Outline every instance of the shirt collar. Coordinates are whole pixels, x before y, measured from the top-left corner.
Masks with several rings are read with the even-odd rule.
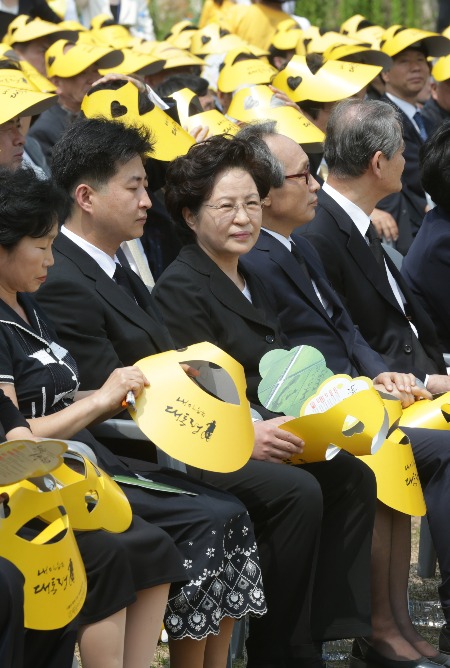
[[[322,185],[322,190],[328,194],[336,203],[342,207],[352,220],[363,237],[365,237],[371,221],[369,217],[363,210],[339,192],[326,182]]]
[[[113,278],[116,266],[116,258],[112,258],[106,253],[83,238],[73,232],[64,225],[61,228],[61,232],[79,247],[83,250],[94,260],[95,260],[102,270],[106,272],[109,277]]]
[[[267,228],[263,227],[262,228],[263,230],[279,241],[291,252],[291,243],[292,243],[290,238],[287,238],[279,233]]]
[[[400,108],[410,120],[413,120],[415,114],[418,110],[416,106],[390,93],[386,93],[386,96]]]

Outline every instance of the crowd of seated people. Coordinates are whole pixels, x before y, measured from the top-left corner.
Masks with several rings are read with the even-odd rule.
[[[248,615],[247,668],[324,668],[323,642],[343,638],[355,638],[350,661],[353,668],[431,668],[450,664],[450,548],[446,528],[450,443],[446,430],[405,428],[417,464],[442,577],[439,593],[445,620],[437,650],[413,628],[408,609],[410,517],[377,500],[376,478],[369,465],[343,451],[331,460],[287,467],[286,460],[308,446],[282,426],[292,417],[267,410],[258,399],[259,362],[266,352],[306,344],[319,348],[332,372],[373,378],[374,387],[399,399],[404,408],[450,390],[444,354],[450,350],[445,258],[450,209],[446,194],[450,140],[446,88],[450,81],[450,39],[445,35],[396,26],[387,29],[355,16],[337,32],[324,33],[262,0],[249,7],[226,1],[206,7],[199,27],[188,21],[173,26],[165,41],[152,41],[118,14],[126,7],[112,3],[98,20],[80,4],[83,25],[36,10],[6,21],[0,68],[0,417],[4,439],[62,438],[88,443],[102,471],[134,480],[134,485],[120,483],[134,517],[126,532],[76,531],[76,541],[87,572],[87,596],[80,613],[70,624],[50,630],[25,629],[23,572],[0,552],[0,665],[5,668],[70,668],[77,640],[83,668],[149,668],[164,621],[172,668],[225,668],[234,621]],[[255,434],[251,459],[238,471],[223,473],[188,466],[186,473],[162,468],[153,449],[126,441],[100,442],[88,429],[122,412],[126,395],[144,393],[149,381],[135,365],[139,359],[203,341],[217,345],[243,365]],[[140,478],[179,488],[179,493],[165,493],[137,484]],[[194,379],[197,371],[185,365],[185,373]]]

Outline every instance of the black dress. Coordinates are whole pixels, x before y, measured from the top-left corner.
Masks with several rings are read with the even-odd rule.
[[[192,480],[184,474],[137,461],[140,476],[149,473],[152,479],[192,491],[196,496],[165,493],[133,487],[123,486],[135,514],[136,545],[126,543],[123,547],[130,555],[135,586],[130,581],[122,587],[123,573],[116,568],[114,550],[97,575],[102,581],[94,594],[88,596],[85,606],[83,623],[95,621],[96,611],[101,607],[103,616],[111,614],[121,599],[126,606],[131,600],[137,583],[151,579],[151,584],[170,581],[176,583],[172,585],[165,620],[166,631],[174,638],[190,637],[200,639],[211,633],[218,633],[220,620],[226,616],[239,618],[249,612],[259,615],[266,612],[256,545],[249,516],[243,504],[232,495]],[[14,383],[21,412],[27,417],[37,417],[57,412],[71,403],[78,386],[76,364],[67,351],[57,343],[56,335],[40,309],[28,295],[21,295],[20,300],[31,326],[23,320],[7,305],[0,300],[0,383]],[[171,571],[171,579],[162,579],[170,563],[157,546],[154,552],[136,546],[149,528],[168,534],[182,554],[182,573]],[[87,441],[95,451],[100,466],[111,474],[134,475],[135,468],[129,469],[84,429],[75,439]],[[109,534],[98,532],[102,540],[111,536],[119,543],[135,533],[129,530],[123,534]],[[82,554],[84,559],[95,558],[95,554]]]

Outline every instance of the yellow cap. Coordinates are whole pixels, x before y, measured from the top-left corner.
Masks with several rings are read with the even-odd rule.
[[[261,120],[276,120],[278,132],[289,137],[302,146],[309,152],[322,152],[322,144],[325,138],[324,134],[300,112],[292,107],[288,106],[273,93],[268,86],[258,85],[241,89],[234,95],[228,111],[229,116],[243,122],[251,122]]]
[[[271,46],[279,50],[294,50],[298,49],[298,53],[305,53],[305,48],[303,40],[304,38],[304,33],[295,21],[289,19],[278,24],[276,33],[274,35],[271,41]]]
[[[98,69],[111,68],[121,63],[124,57],[121,51],[109,48],[90,45],[81,43],[73,44],[65,40],[59,40],[48,48],[45,55],[47,74],[49,77],[58,76],[64,78],[69,78],[81,73],[92,65],[97,64]],[[71,47],[65,51],[67,46]]]
[[[56,93],[56,87],[47,79],[36,70],[28,61],[19,59],[16,52],[7,50],[11,48],[4,44],[0,44],[0,60],[12,61],[16,63],[19,69],[12,69],[6,68],[1,70],[0,76],[7,86],[5,76],[10,79],[9,80],[20,87],[20,82],[26,81],[28,89],[46,93]],[[17,74],[9,75],[10,71]]]
[[[450,78],[450,56],[446,56],[438,59],[432,69],[431,73],[434,79],[439,82],[444,81]]]
[[[382,51],[392,57],[409,48],[421,48],[425,51],[427,56],[435,57],[444,56],[450,54],[450,39],[436,33],[426,31],[412,28],[406,28],[402,29],[401,26],[393,26],[399,31],[386,31],[384,37],[384,41],[381,46]]]
[[[203,60],[190,53],[191,52],[176,47],[166,41],[161,42],[145,42],[135,45],[134,49],[141,52],[148,53],[160,59],[165,60],[165,65],[163,69],[170,69],[178,67],[190,67],[199,65],[203,66]]]
[[[64,20],[58,24],[59,29],[60,28],[64,28],[65,30],[69,30],[75,32],[86,32],[88,29],[79,22],[75,20]]]
[[[165,39],[172,44],[172,45],[182,49],[190,49],[192,37],[198,30],[198,26],[188,20],[183,20],[173,25]]]
[[[122,49],[130,46],[133,42],[134,38],[125,26],[115,24],[90,30],[94,43],[99,46],[117,49]]]
[[[224,30],[217,24],[209,24],[193,34],[190,49],[193,54],[202,57],[213,54],[228,53],[231,49],[240,48],[246,49],[247,45],[241,38]]]
[[[307,65],[305,57],[296,55],[291,60],[284,70],[279,73],[272,82],[274,86],[286,93],[293,101],[312,100],[319,102],[330,102],[344,99],[353,96],[370,83],[380,72],[382,67],[342,61],[328,60],[314,75]]]
[[[380,43],[386,30],[382,26],[376,25],[372,25],[374,26],[369,26],[360,30],[352,36],[356,39],[363,43],[370,44],[373,48],[380,49]]]
[[[18,76],[16,81],[12,80],[16,77],[14,70],[0,70],[0,124],[6,123],[16,117],[25,115],[30,116],[39,114],[46,110],[57,103],[57,95],[43,93],[32,89],[31,85],[22,74],[18,72]],[[2,81],[7,81],[11,83],[3,84]]]
[[[190,132],[195,128],[199,126],[208,127],[208,132],[207,137],[215,135],[228,134],[233,135],[238,132],[239,127],[218,110],[203,111],[198,97],[191,89],[185,88],[175,92],[170,95],[177,103],[177,109],[181,125],[186,128]]]
[[[150,439],[171,456],[193,466],[215,471],[226,472],[237,470],[247,462],[253,449],[254,433],[248,403],[245,393],[246,384],[242,366],[223,351],[209,343],[199,343],[180,350],[174,350],[141,359],[136,364],[149,380],[149,385],[137,398],[136,411],[132,413],[132,418]],[[199,383],[193,383],[183,371],[182,363],[188,363],[200,371]],[[182,419],[193,427],[183,431]],[[182,409],[181,419],[176,416]]]
[[[225,64],[219,74],[217,86],[219,91],[226,93],[233,92],[243,85],[260,84],[269,84],[277,73],[275,68],[257,58],[252,58],[238,61],[230,65]]]
[[[352,35],[354,33],[358,31],[359,26],[361,22],[366,20],[364,16],[360,14],[355,14],[341,24],[340,28],[340,32],[344,34],[348,34]]]
[[[71,452],[64,455],[65,462],[51,473],[56,480],[62,497],[64,507],[69,515],[71,524],[74,530],[98,530],[102,529],[114,533],[120,533],[128,529],[132,520],[132,511],[126,496],[119,486],[104,472],[92,463],[85,457],[77,453]],[[42,517],[48,521],[52,521],[55,517],[51,511]],[[72,462],[76,464],[77,471],[71,467]],[[78,472],[79,468],[83,472]]]
[[[114,72],[127,75],[138,74],[142,76],[154,74],[161,71],[164,67],[165,61],[150,54],[146,54],[133,49],[123,48],[125,49],[121,49],[124,57],[122,63],[109,69],[103,68],[99,71],[103,75],[107,74],[110,72]]]
[[[341,45],[337,44],[327,48],[323,54],[324,60],[345,60],[349,62],[353,62],[380,66],[384,69],[389,69],[392,65],[393,61],[387,54],[377,49],[372,49],[360,44],[350,45]]]
[[[104,13],[105,14],[99,14],[93,17],[90,24],[91,29],[98,29],[109,23],[114,23],[114,19],[113,19],[112,15]]]
[[[86,596],[87,587],[84,567],[59,490],[43,491],[26,480],[18,484],[2,488],[9,496],[9,515],[0,521],[0,555],[12,562],[24,575],[24,623],[27,628],[39,630],[49,630],[64,627],[75,618],[81,609]],[[26,531],[21,538],[19,532],[25,525],[52,510],[55,519],[32,538]]]
[[[330,31],[323,34],[318,33],[309,40],[306,45],[306,49],[307,53],[322,53],[331,46],[339,44],[340,45],[346,44],[347,45],[354,45],[359,44],[357,40],[337,32]]]
[[[77,36],[77,32],[66,28],[62,28],[58,25],[38,18],[32,18],[26,15],[19,15],[9,24],[7,32],[3,39],[4,42],[10,45],[17,43],[27,42],[44,37],[51,36],[60,39],[76,40]]]
[[[148,100],[147,95],[143,101],[139,96],[139,92],[136,86],[130,82],[125,82],[120,88],[100,89],[93,87],[84,98],[81,108],[86,117],[90,118],[99,116],[118,121],[126,125],[143,126],[151,130],[155,142],[152,157],[164,161],[169,161],[180,155],[184,155],[195,141],[185,130],[163,111]],[[145,102],[144,110],[140,111],[140,102]]]
[[[56,93],[56,86],[45,77],[32,65],[26,60],[21,60],[19,64],[20,64],[21,69],[25,76],[30,82],[36,90],[46,93]]]

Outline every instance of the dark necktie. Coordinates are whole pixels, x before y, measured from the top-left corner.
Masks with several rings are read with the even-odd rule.
[[[300,265],[301,268],[309,283],[311,283],[311,277],[305,262],[295,243],[291,240],[291,252],[293,256],[297,261]]]
[[[428,136],[425,125],[422,115],[420,111],[416,111],[415,115],[414,113],[413,119],[419,129],[419,133],[422,140],[425,141],[427,140]]]
[[[380,238],[379,238],[374,226],[371,222],[366,233],[367,238],[369,242],[369,247],[377,262],[382,268],[385,274],[385,264],[383,251]]]
[[[131,281],[126,271],[120,264],[116,262],[116,266],[113,278],[118,285],[136,302],[136,299]]]

